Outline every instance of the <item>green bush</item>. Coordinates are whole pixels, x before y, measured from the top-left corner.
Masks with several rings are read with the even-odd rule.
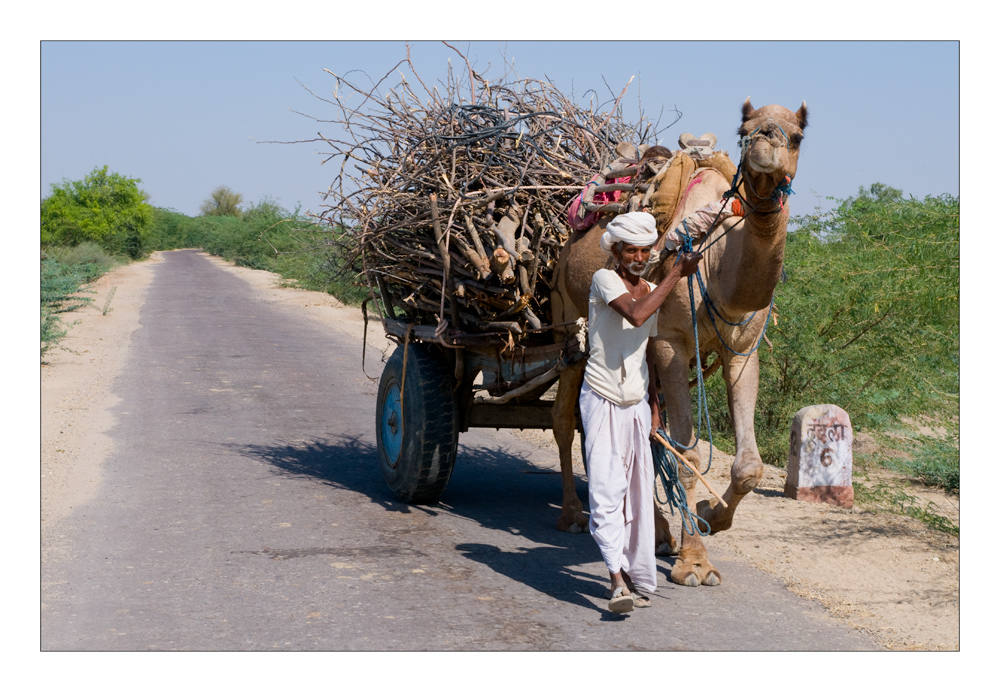
[[[198,247],[200,243],[188,244],[188,225],[189,217],[174,210],[154,206],[152,227],[149,236],[149,248],[156,250],[170,250],[188,247]]]
[[[774,346],[760,345],[761,380],[756,419],[758,445],[765,462],[783,467],[787,461],[789,424],[799,408],[818,403],[834,403],[847,411],[856,430],[878,432],[907,419],[927,419],[951,431],[950,442],[932,443],[911,434],[906,448],[914,460],[908,472],[945,487],[958,486],[959,331],[959,200],[949,195],[905,200],[899,191],[877,183],[823,215],[797,217],[787,239],[785,261],[787,280],[776,288],[775,301],[778,326],[769,325],[767,334]],[[718,376],[707,386],[714,435],[724,448],[733,446],[724,383]],[[934,464],[917,461],[934,457]]]
[[[87,241],[74,246],[58,246],[49,248],[46,254],[60,264],[65,266],[69,272],[80,279],[80,284],[92,282],[122,262],[119,259],[105,251],[101,246],[93,242]]]
[[[43,356],[67,334],[68,328],[61,316],[93,301],[82,287],[95,280],[118,264],[119,260],[109,254],[100,246],[92,242],[85,242],[76,246],[51,248],[42,256],[40,270],[40,304],[41,320],[40,329],[41,355]]]
[[[139,179],[132,179],[110,171],[107,166],[95,169],[81,181],[63,181],[62,185],[51,185],[51,195],[41,201],[41,244],[43,248],[60,245],[72,246],[87,241],[95,242],[110,253],[137,259],[145,254],[149,232],[153,221],[152,208],[146,201],[146,194],[138,188]]]

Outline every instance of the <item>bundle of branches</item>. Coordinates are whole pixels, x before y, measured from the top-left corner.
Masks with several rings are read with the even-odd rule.
[[[638,143],[655,132],[624,122],[619,111],[624,89],[607,112],[580,107],[549,83],[530,79],[502,79],[492,84],[468,66],[468,79],[456,80],[450,70],[443,94],[423,84],[408,57],[390,72],[406,63],[422,87],[422,98],[404,76],[395,87],[381,93],[376,92],[389,75],[369,90],[363,90],[338,75],[334,101],[347,139],[322,138],[335,149],[328,159],[341,158],[340,172],[327,194],[322,218],[340,230],[339,244],[380,301],[387,316],[437,328],[437,333],[528,335],[551,327],[550,294],[558,252],[571,231],[564,223],[567,206],[590,178],[617,157],[616,146],[624,142]],[[362,98],[360,106],[347,105],[350,98]]]

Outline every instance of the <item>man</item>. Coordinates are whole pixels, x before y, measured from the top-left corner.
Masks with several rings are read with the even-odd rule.
[[[649,439],[654,412],[658,418],[655,369],[647,341],[655,335],[658,310],[679,279],[695,272],[702,255],[694,253],[681,254],[659,286],[640,279],[657,236],[654,216],[642,211],[616,216],[608,225],[600,246],[614,257],[614,269],[599,269],[593,277],[589,305],[589,329],[590,351],[580,395],[580,408],[585,434],[590,506],[590,528],[609,570],[612,595],[608,605],[612,612],[622,613],[651,604],[648,598],[636,592],[636,586],[650,593],[656,589],[653,465]]]

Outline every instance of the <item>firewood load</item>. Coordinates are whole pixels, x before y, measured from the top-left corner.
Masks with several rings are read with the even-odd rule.
[[[601,171],[597,193],[628,187],[604,180],[618,168],[634,175],[643,146],[630,145],[656,133],[642,117],[638,126],[623,121],[619,107],[624,91],[607,111],[580,107],[548,83],[531,79],[488,82],[467,64],[468,76],[458,80],[449,74],[446,92],[427,88],[414,71],[420,90],[403,78],[394,88],[362,90],[338,75],[334,100],[345,139],[322,138],[334,149],[329,159],[341,158],[340,172],[327,193],[321,218],[334,228],[340,253],[358,273],[390,318],[437,327],[437,334],[496,334],[513,341],[549,338],[553,273],[560,249],[574,230],[567,225],[567,208],[597,171]],[[585,208],[617,214],[618,205],[589,202]]]

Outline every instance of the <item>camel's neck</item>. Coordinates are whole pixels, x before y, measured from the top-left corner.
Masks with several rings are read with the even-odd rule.
[[[717,275],[716,289],[719,301],[727,312],[738,313],[765,309],[769,306],[782,269],[788,218],[787,205],[782,209],[777,202],[749,200],[757,212],[748,213],[742,222],[743,232],[730,234],[720,260]]]

